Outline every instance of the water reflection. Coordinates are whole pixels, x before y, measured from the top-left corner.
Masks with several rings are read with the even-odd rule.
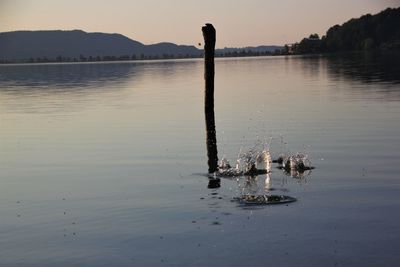
[[[265,192],[266,191],[270,191],[272,187],[272,183],[270,174],[268,173],[267,173],[264,182],[265,180],[264,185]]]
[[[0,96],[1,110],[5,112],[53,113],[58,112],[85,109],[89,103],[103,102],[111,99],[116,101],[119,106],[124,99],[129,99],[131,93],[144,93],[145,90],[141,90],[147,79],[168,81],[171,77],[175,77],[178,72],[192,72],[196,70],[197,61],[155,61],[151,62],[119,62],[95,63],[30,64],[0,65]]]
[[[136,64],[129,64],[96,63],[92,64],[37,64],[15,65],[0,66],[0,83],[2,84],[1,91],[14,91],[12,92],[26,91],[26,87],[32,90],[36,89],[45,90],[50,90],[56,92],[62,89],[74,90],[85,89],[96,86],[106,87],[108,83],[123,82],[130,77],[139,74],[140,68],[135,68]]]
[[[292,71],[301,70],[302,75],[309,78],[309,79],[314,81],[319,79],[321,74],[322,74],[326,71],[324,59],[324,56],[318,55],[305,55],[303,56],[290,56],[286,57],[285,63],[285,67],[286,71]]]
[[[209,176],[208,186],[206,186],[210,189],[212,189],[219,188],[221,185],[221,180],[218,178],[210,178]]]
[[[62,113],[66,111],[76,111],[84,109],[91,103],[100,103],[106,101],[110,98],[110,93],[117,90],[121,96],[125,95],[123,88],[125,83],[131,82],[135,83],[141,76],[143,71],[132,64],[28,64],[26,65],[8,65],[0,67],[0,100],[2,112],[33,113]]]
[[[384,82],[397,84],[400,83],[400,53],[396,52],[389,53],[381,52],[370,52],[368,53],[350,53],[341,55],[328,55],[326,58],[328,74],[331,79],[335,80],[344,78],[344,79],[360,81],[366,83]]]

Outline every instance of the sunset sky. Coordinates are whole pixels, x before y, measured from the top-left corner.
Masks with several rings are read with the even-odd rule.
[[[374,14],[388,7],[400,7],[400,0],[278,0],[162,0],[115,0],[111,1],[99,0],[0,0],[0,32],[19,30],[49,30],[60,29],[64,30],[81,29],[88,32],[120,33],[130,38],[146,44],[168,41],[179,44],[196,45],[202,41],[201,26],[207,22],[213,23],[217,30],[217,47],[236,47],[262,45],[279,45],[296,42],[312,33],[323,35],[330,26],[341,24],[349,19],[369,13]]]

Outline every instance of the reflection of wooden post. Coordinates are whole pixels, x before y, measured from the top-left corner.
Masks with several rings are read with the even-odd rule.
[[[218,169],[218,163],[217,146],[215,125],[214,104],[214,77],[215,73],[214,62],[214,57],[216,38],[216,33],[215,29],[212,24],[206,24],[202,29],[204,40],[204,51],[205,67],[204,72],[205,78],[205,109],[206,131],[206,137],[209,173],[215,173]]]

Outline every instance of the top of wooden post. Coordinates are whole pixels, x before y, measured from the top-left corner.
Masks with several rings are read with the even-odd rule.
[[[208,35],[206,36],[214,35],[215,37],[215,31],[216,33],[214,26],[212,24],[208,23],[206,23],[205,26],[202,27],[203,36],[204,35]]]
[[[206,25],[202,27],[203,36],[205,41],[205,46],[211,45],[209,46],[211,47],[215,47],[216,37],[216,31],[213,25],[209,23],[206,23]]]

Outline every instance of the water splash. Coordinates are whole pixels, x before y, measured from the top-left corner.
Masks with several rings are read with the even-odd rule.
[[[253,147],[246,150],[243,149],[243,144],[239,151],[236,158],[236,163],[234,168],[236,173],[241,175],[245,174],[253,174],[255,175],[260,174],[264,174],[270,172],[272,167],[272,159],[270,151],[270,145],[273,138],[270,136],[268,141],[266,137],[263,139],[257,136],[257,139]],[[225,155],[218,166],[223,170],[227,170],[226,165],[227,160]]]
[[[286,174],[294,178],[302,179],[306,176],[310,174],[312,169],[316,168],[314,167],[313,167],[309,158],[307,154],[297,153],[295,154],[282,157],[281,162],[278,162],[279,166],[278,168],[281,168],[284,172]]]
[[[272,158],[270,152],[267,150],[258,151],[254,149],[248,151],[243,153],[240,152],[236,161],[235,167],[232,166],[226,157],[223,157],[220,162],[219,165],[218,175],[225,177],[225,176],[230,177],[245,175],[255,175],[268,173],[271,171],[272,163]]]
[[[283,158],[282,163],[282,168],[288,171],[290,170],[303,171],[312,169],[311,162],[309,159],[307,154],[297,153],[296,154],[290,155],[287,156]]]
[[[277,168],[283,170],[285,174],[295,178],[301,179],[310,174],[313,167],[306,151],[303,152],[291,153],[288,148],[287,143],[283,141],[283,137],[280,136],[281,149],[278,157],[273,159],[270,148],[272,138],[269,139],[269,142],[257,140],[254,146],[249,149],[245,150],[241,146],[234,165],[227,159],[226,155],[221,159],[218,166],[218,170],[214,175],[221,178],[234,178],[238,184],[234,194],[234,199],[245,205],[263,205],[289,203],[297,200],[296,198],[285,195],[276,195],[271,192],[277,189],[272,187],[272,181],[271,176],[273,169],[273,164],[277,164]],[[284,188],[279,188],[280,191],[285,192]]]

